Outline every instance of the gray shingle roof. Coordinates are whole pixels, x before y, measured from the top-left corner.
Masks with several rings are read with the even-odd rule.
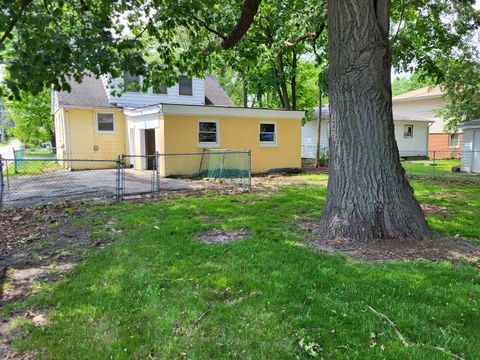
[[[113,108],[115,106],[109,102],[102,80],[92,76],[86,75],[83,79],[82,83],[78,83],[74,81],[69,82],[71,88],[71,92],[62,91],[57,93],[58,99],[59,106],[98,107],[108,107]]]
[[[233,102],[227,94],[224,89],[219,83],[216,78],[211,75],[207,75],[205,78],[205,104],[208,105],[234,106]]]
[[[459,128],[470,126],[479,126],[480,128],[480,119],[475,119],[477,120],[472,120],[464,122],[463,122],[459,124],[458,125]]]
[[[62,91],[57,93],[59,106],[65,106],[94,107],[107,107],[111,108],[115,107],[115,104],[111,104],[108,99],[105,87],[101,79],[98,79],[92,76],[86,75],[83,79],[82,83],[78,83],[72,80],[70,83],[72,89],[71,92]],[[232,101],[225,91],[214,77],[208,74],[205,78],[205,105],[234,106]]]

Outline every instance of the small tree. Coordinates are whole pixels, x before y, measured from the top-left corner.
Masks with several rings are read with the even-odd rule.
[[[21,100],[15,100],[7,101],[6,105],[9,116],[15,125],[10,131],[10,135],[27,145],[34,146],[39,146],[42,142],[51,141],[52,145],[55,145],[54,127],[52,116],[50,113],[50,91],[45,90],[37,95],[33,95],[26,93],[22,93]]]

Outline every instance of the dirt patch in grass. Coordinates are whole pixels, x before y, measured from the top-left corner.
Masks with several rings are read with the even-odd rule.
[[[209,244],[219,244],[230,243],[236,241],[241,240],[251,235],[251,233],[248,229],[232,230],[212,229],[198,234],[198,239],[202,242]]]
[[[480,265],[480,245],[473,244],[458,238],[444,237],[437,237],[428,241],[416,241],[401,239],[380,239],[365,243],[353,242],[345,239],[327,240],[320,239],[318,233],[319,227],[318,222],[310,221],[303,221],[296,224],[301,228],[305,230],[305,237],[308,242],[312,244],[314,248],[327,253],[339,253],[350,256],[356,259],[364,261],[372,262],[392,260],[412,260],[419,259],[436,261],[441,260],[462,261],[466,261],[476,265]]]
[[[425,215],[434,215],[444,217],[448,217],[449,213],[446,207],[439,206],[431,204],[425,203],[420,203],[421,207]]]
[[[98,213],[90,213],[84,209],[80,203],[74,204],[65,203],[52,206],[44,206],[32,208],[15,209],[8,211],[0,212],[0,309],[7,304],[21,300],[39,289],[42,283],[57,281],[74,266],[77,261],[91,248],[103,247],[113,239],[107,235],[98,238],[92,236],[92,225],[101,221],[106,223],[107,234],[109,229],[113,230],[113,224],[109,223]],[[7,336],[4,331],[0,331],[0,358],[13,359],[30,359],[29,355],[13,353],[9,345],[16,332]],[[9,313],[2,315],[0,322],[0,328],[3,328],[22,316],[36,325],[42,325],[46,319],[44,315],[38,316],[32,312],[24,314]]]

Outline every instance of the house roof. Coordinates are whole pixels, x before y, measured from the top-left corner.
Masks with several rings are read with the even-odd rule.
[[[477,128],[480,127],[480,119],[475,119],[477,120],[472,120],[464,122],[461,123],[457,125],[457,127],[462,128],[473,127]]]
[[[394,102],[399,101],[419,99],[434,98],[440,97],[444,94],[440,87],[437,86],[433,87],[427,87],[429,86],[425,87],[408,92],[398,95],[392,98],[393,103]]]
[[[413,121],[432,122],[432,120],[421,115],[417,116],[413,115],[410,111],[406,111],[406,109],[396,109],[394,105],[393,110],[393,116],[394,120],[399,121],[405,120],[406,121]],[[325,104],[322,108],[322,119],[328,119],[330,115],[329,106]],[[314,110],[314,114],[311,119],[318,119],[318,106]]]
[[[78,83],[72,80],[69,83],[71,87],[71,92],[63,91],[57,93],[58,104],[61,106],[95,107],[115,108],[115,105],[109,102],[105,88],[101,79],[90,75],[86,75],[81,83]]]
[[[211,75],[207,75],[205,78],[205,104],[208,105],[234,106],[234,104],[224,89],[219,83],[216,78]]]
[[[69,83],[71,87],[71,92],[63,91],[57,93],[58,104],[61,106],[68,106],[110,108],[116,107],[115,105],[109,102],[104,84],[102,80],[91,75],[86,75],[81,83],[76,82],[72,80]],[[229,106],[233,106],[234,104],[225,91],[214,77],[208,74],[205,78],[205,104],[208,105]]]

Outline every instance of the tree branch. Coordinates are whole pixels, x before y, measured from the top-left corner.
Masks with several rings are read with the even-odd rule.
[[[223,40],[225,40],[226,36],[222,34],[217,30],[212,28],[203,20],[199,18],[192,14],[193,15],[190,15],[192,18],[193,19],[203,26],[206,30],[214,34],[219,37]]]
[[[321,23],[319,28],[317,31],[301,35],[294,40],[288,41],[290,40],[284,40],[283,43],[287,46],[291,47],[295,47],[297,45],[301,42],[309,39],[316,40],[321,34],[325,28],[325,23]]]
[[[231,48],[245,35],[249,28],[254,18],[258,11],[261,0],[245,0],[241,14],[239,19],[235,27],[231,33],[219,43],[224,50]]]
[[[11,20],[10,24],[0,39],[0,46],[4,42],[11,33],[22,15],[24,11],[27,7],[33,0],[22,0],[20,8],[17,15]]]

